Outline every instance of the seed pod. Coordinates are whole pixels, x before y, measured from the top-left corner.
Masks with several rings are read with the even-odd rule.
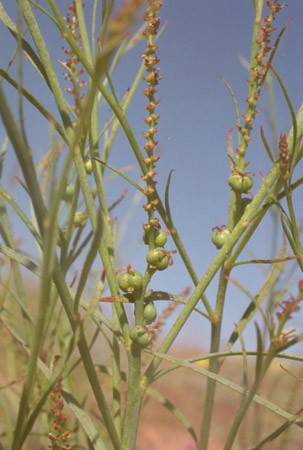
[[[218,249],[222,248],[225,243],[230,236],[230,232],[227,228],[223,228],[225,229],[218,230],[214,232],[211,239],[212,239],[212,241],[216,247]]]
[[[91,174],[93,170],[92,162],[91,159],[88,159],[85,163],[85,165],[84,163],[85,169],[87,174]]]
[[[155,263],[157,270],[161,271],[166,269],[169,265],[170,260],[166,253],[163,258],[159,261]]]
[[[77,227],[82,228],[86,225],[87,221],[87,214],[80,211],[78,211],[75,213],[74,220],[74,226]]]
[[[127,292],[128,288],[130,287],[130,283],[129,282],[130,277],[128,273],[124,273],[119,276],[118,283],[119,287],[122,291]]]
[[[130,330],[130,334],[129,334],[132,341],[134,342],[142,348],[144,348],[151,344],[155,334],[154,330],[144,326],[135,326]]]
[[[71,201],[74,194],[74,185],[71,183],[67,183],[64,194],[63,193],[63,198],[66,202],[70,202]]]
[[[150,264],[154,265],[158,262],[162,260],[166,254],[164,250],[154,249],[150,250],[149,250],[146,256],[146,261]]]
[[[156,320],[157,316],[157,312],[156,308],[153,303],[150,303],[145,305],[143,313],[143,317],[146,323],[146,324],[150,324]]]
[[[130,292],[139,291],[142,287],[142,276],[140,272],[135,270],[128,270],[128,271],[120,275],[118,280],[118,284],[121,290],[125,292]]]
[[[233,190],[237,192],[242,193],[249,191],[252,188],[253,184],[253,179],[248,175],[234,173],[228,178],[228,183]]]
[[[155,241],[155,245],[158,247],[164,247],[167,241],[167,235],[165,231],[161,229],[160,229],[156,231]]]
[[[164,247],[167,241],[167,234],[164,230],[160,229],[156,230],[155,231],[155,245],[158,247]],[[145,230],[142,237],[143,239],[143,240],[146,245],[148,244],[147,233]]]

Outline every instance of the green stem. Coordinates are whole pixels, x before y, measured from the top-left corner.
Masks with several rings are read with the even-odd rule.
[[[287,182],[284,183],[285,194],[286,192],[286,198],[290,216],[291,228],[291,230],[294,241],[296,248],[295,254],[298,255],[303,255],[303,250],[302,248],[298,230],[297,223],[293,206],[292,197],[292,192],[289,188]]]
[[[176,320],[160,347],[159,352],[162,353],[166,353],[172,344],[198,302],[204,292],[217,272],[224,262],[226,257],[248,227],[250,223],[253,219],[261,204],[267,196],[268,190],[275,182],[279,175],[278,169],[274,166],[266,178],[266,186],[262,185],[249,206],[234,229],[229,239],[218,253],[213,261],[196,287],[179,316]],[[155,371],[161,362],[161,358],[155,357],[147,369],[143,378],[142,383],[143,387],[148,385]]]
[[[131,358],[129,362],[128,375],[128,391],[127,400],[124,419],[122,443],[123,450],[135,450],[137,433],[138,426],[141,406],[144,391],[141,387],[140,383],[141,375],[141,356],[142,350],[137,344],[133,343],[131,345]]]
[[[215,353],[219,352],[222,323],[224,305],[228,281],[226,277],[231,271],[227,269],[223,265],[220,276],[215,313],[216,318],[216,322],[212,323],[210,353]],[[216,386],[216,380],[208,378],[205,398],[204,409],[200,438],[200,442],[198,448],[200,450],[206,450],[207,448],[212,418],[212,414],[214,405]],[[219,367],[219,362],[218,358],[212,358],[209,363],[209,370],[214,373],[218,373]]]
[[[42,237],[45,229],[45,219],[48,218],[48,212],[44,204],[35,171],[31,155],[26,146],[18,129],[7,102],[1,86],[0,87],[0,112],[9,137],[15,150],[30,194],[33,206]],[[95,370],[95,369],[83,331],[81,330],[78,345],[84,367],[91,385],[98,406],[103,417],[109,434],[115,449],[122,450],[119,437],[117,433]],[[71,326],[74,332],[78,331],[79,325],[78,319],[73,314],[73,301],[65,281],[63,273],[60,268],[59,262],[55,260],[53,266],[53,278]],[[26,415],[27,410],[33,388],[34,377],[33,372],[36,368],[35,362],[39,356],[40,340],[38,337],[33,343],[31,358],[31,364],[29,365],[27,381],[24,386],[22,401],[17,422],[16,429],[22,429]],[[37,325],[36,334],[43,332],[44,315],[42,310]],[[47,302],[48,296],[41,287],[41,297]],[[16,444],[13,450],[21,448],[18,441],[18,433],[16,433]],[[43,286],[48,286],[48,276],[45,274]],[[43,268],[50,271],[45,264]],[[43,305],[42,299],[41,301],[41,311]],[[52,206],[54,211],[56,206]]]
[[[87,33],[87,29],[83,12],[82,0],[74,0],[75,2],[77,19],[78,19],[81,37],[81,40],[84,53],[87,59],[91,64],[92,62],[92,56],[88,37]]]
[[[272,344],[266,356],[262,369],[262,373],[259,379],[256,379],[252,387],[247,394],[247,396],[243,398],[242,402],[237,412],[233,423],[231,427],[223,450],[231,450],[240,426],[249,407],[254,398],[270,365],[276,354],[276,349],[274,344]]]
[[[63,94],[51,59],[42,35],[33,13],[27,1],[22,2],[23,7],[22,11],[29,30],[40,56],[46,73],[48,77],[51,89],[59,112],[65,129],[67,130],[68,137],[70,138],[73,131],[72,124],[68,112]]]

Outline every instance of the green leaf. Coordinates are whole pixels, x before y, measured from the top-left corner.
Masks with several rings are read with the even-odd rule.
[[[225,84],[229,91],[232,97],[233,102],[234,104],[235,111],[236,113],[237,123],[240,127],[241,123],[241,120],[238,106],[236,98],[233,91],[231,87],[227,82],[221,75],[220,77],[219,77],[224,84]],[[240,142],[241,136],[239,132],[239,144]]]
[[[9,259],[18,263],[29,269],[32,272],[40,277],[41,277],[41,270],[39,266],[29,259],[2,243],[0,243],[0,252],[7,256]]]
[[[195,372],[214,380],[220,384],[242,395],[243,395],[244,391],[242,387],[221,376],[207,370],[194,364],[187,361],[182,360],[178,358],[161,353],[149,350],[145,351],[164,360],[177,364],[181,367],[185,367]],[[269,410],[274,413],[289,420],[293,420],[293,416],[284,410],[277,405],[266,399],[265,399],[258,395],[254,395],[253,401]],[[303,421],[296,419],[293,423],[302,428],[303,428]]]
[[[284,264],[276,262],[272,267],[269,273],[264,281],[262,286],[259,290],[255,297],[245,311],[237,325],[237,327],[231,335],[225,348],[226,351],[228,351],[238,339],[238,331],[242,332],[250,322],[258,309],[265,299],[275,284],[279,276],[284,269]],[[278,258],[283,258],[286,252],[286,243],[284,239]]]
[[[276,430],[259,443],[258,445],[253,447],[251,450],[259,450],[269,443],[273,441],[280,435],[290,426],[294,423],[302,412],[302,410],[301,410]]]
[[[0,406],[2,413],[2,426],[6,433],[10,449],[13,439],[13,427],[11,410],[11,406],[7,400],[6,400],[5,396],[1,391],[0,394]],[[1,385],[0,390],[4,389],[6,386],[2,387]]]
[[[245,398],[247,394],[248,388],[248,367],[247,356],[247,352],[244,339],[243,338],[242,334],[239,330],[238,332],[239,338],[241,345],[242,352],[243,366],[243,381],[244,391],[243,398]]]
[[[153,389],[149,387],[146,392],[146,393],[160,403],[172,413],[181,423],[187,430],[193,438],[196,443],[197,443],[197,437],[193,428],[189,421],[186,418],[181,411],[174,406],[172,402],[171,402],[163,395],[154,389]]]
[[[262,125],[260,129],[261,134],[261,138],[267,153],[273,165],[276,165],[276,163],[271,151],[271,150],[265,136]]]
[[[74,313],[76,314],[78,311],[79,302],[87,281],[92,265],[95,259],[98,252],[100,243],[102,236],[103,231],[102,220],[100,216],[98,216],[98,223],[96,228],[96,232],[94,235],[92,242],[81,271],[81,274],[78,285],[74,301]]]
[[[165,205],[166,211],[168,218],[168,224],[171,226],[169,227],[173,227],[173,223],[170,206],[169,201],[169,191],[171,179],[172,175],[175,170],[171,170],[168,177],[165,190]]]
[[[293,19],[294,18],[290,18],[285,24],[281,30],[273,46],[272,45],[272,50],[270,54],[270,56],[268,60],[269,63],[272,63],[273,60],[279,44],[286,29]],[[261,82],[260,83],[262,87],[263,85],[263,83],[267,75],[269,69],[269,65],[267,65],[267,67],[262,78]],[[260,0],[263,1],[265,0]]]
[[[84,411],[82,407],[77,401],[67,390],[63,389],[62,395],[67,405],[72,411],[74,413],[93,446],[94,446],[94,449],[101,450],[107,450],[101,437],[95,427],[88,414]],[[38,368],[42,373],[47,380],[52,382],[54,377],[54,373],[44,364],[40,358],[39,358],[37,362]],[[17,331],[18,330],[13,329],[9,323],[5,322],[5,323],[9,330],[17,341],[21,345],[28,355],[30,355],[30,350]]]
[[[32,222],[21,209],[11,196],[4,188],[0,183],[0,195],[2,195],[5,200],[14,210],[19,217],[23,222],[27,228],[31,233],[38,244],[39,242],[40,246],[42,242],[41,237]]]
[[[116,169],[110,165],[103,161],[95,157],[93,159],[97,161],[111,170],[123,178],[142,194],[144,193],[144,190],[138,185],[132,181],[119,170]]]
[[[258,384],[262,377],[263,355],[263,351],[264,349],[263,345],[262,336],[260,329],[260,328],[256,322],[255,326],[257,334],[257,354],[255,372],[255,383]]]
[[[40,59],[26,39],[23,37],[21,37],[21,45],[23,49],[26,53],[29,60],[38,72],[46,82],[50,89],[50,85],[48,77],[43,65]],[[19,32],[14,22],[10,18],[4,9],[1,3],[0,14],[0,18],[4,24],[8,29],[16,40],[18,42],[18,36]]]
[[[293,157],[295,153],[296,146],[298,134],[297,136],[297,121],[295,113],[287,91],[283,83],[281,78],[277,72],[274,68],[269,62],[267,67],[271,67],[270,68],[275,75],[280,85],[286,100],[287,104],[289,108],[292,120],[293,128],[293,136],[292,149],[291,156]]]
[[[233,129],[231,128],[228,133],[227,144],[227,148],[228,160],[230,167],[231,172],[233,170],[236,163],[235,162],[234,154],[232,146],[232,133]]]

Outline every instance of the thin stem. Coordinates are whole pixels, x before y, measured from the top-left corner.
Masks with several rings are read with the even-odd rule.
[[[264,185],[262,185],[249,206],[234,229],[229,239],[224,245],[215,258],[207,270],[195,289],[184,308],[170,330],[160,347],[159,352],[166,353],[172,344],[204,292],[223,263],[227,255],[248,227],[256,212],[267,195],[267,190]],[[143,378],[142,383],[143,386],[147,386],[149,383],[155,371],[161,362],[161,358],[155,357],[147,369]],[[273,167],[266,179],[266,186],[271,187],[279,176],[278,169]]]
[[[135,448],[140,412],[142,400],[144,392],[140,385],[141,373],[141,348],[135,343],[131,343],[131,355],[132,357],[129,362],[128,373],[128,390],[127,401],[124,419],[123,428],[122,444],[123,450],[134,450]]]
[[[294,241],[296,248],[297,251],[294,253],[297,255],[303,255],[303,250],[302,248],[298,230],[296,218],[292,200],[292,192],[289,188],[287,182],[284,183],[284,188],[286,196],[286,199],[290,216],[291,228],[291,230]]]
[[[226,441],[223,450],[231,450],[232,447],[240,426],[248,409],[254,398],[270,365],[272,361],[276,355],[276,347],[272,344],[266,356],[265,360],[263,364],[261,376],[257,379],[255,381],[252,387],[248,392],[246,397],[243,397],[243,400],[235,416],[235,418],[231,427]]]
[[[230,272],[223,264],[220,276],[215,313],[216,322],[212,323],[210,353],[215,353],[219,351],[223,313],[224,306],[227,286],[228,282],[228,276]],[[200,450],[206,450],[207,448],[211,425],[213,408],[215,399],[216,381],[213,379],[208,378],[205,398],[203,419],[201,428],[200,441],[198,448]],[[209,370],[214,373],[218,373],[219,365],[219,360],[215,358],[210,360],[209,366]]]

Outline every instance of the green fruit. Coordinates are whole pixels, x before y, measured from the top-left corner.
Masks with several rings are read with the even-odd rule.
[[[143,315],[144,321],[145,319],[146,324],[150,324],[156,320],[157,316],[157,311],[155,306],[151,302],[144,307]]]
[[[128,271],[119,276],[118,283],[118,284],[121,290],[125,292],[130,292],[139,291],[142,287],[142,276],[140,272],[135,270],[128,270]]]
[[[137,291],[141,289],[142,287],[142,276],[140,272],[136,270],[132,271],[129,271],[130,278],[129,281],[130,288],[131,288],[135,291]]]
[[[161,261],[166,255],[165,251],[156,249],[152,249],[154,250],[149,250],[149,251],[146,256],[146,261],[150,264],[155,265],[156,263]]]
[[[169,265],[170,260],[166,253],[161,261],[158,261],[155,265],[157,269],[157,270],[161,271],[166,269]]]
[[[167,241],[167,235],[165,231],[161,229],[160,229],[156,231],[155,240],[155,245],[158,247],[164,247]]]
[[[93,170],[92,162],[91,159],[88,159],[85,163],[85,165],[84,163],[85,169],[87,174],[91,174]]]
[[[222,248],[223,246],[230,236],[230,232],[227,228],[223,228],[225,229],[215,231],[212,236],[212,241],[218,249]]]
[[[146,260],[149,264],[155,268],[160,271],[165,270],[168,266],[170,262],[170,258],[165,250],[164,250],[155,249],[151,250],[147,253]]]
[[[97,185],[94,185],[92,192],[93,197],[96,197],[97,193]]]
[[[67,183],[64,194],[63,195],[63,199],[67,202],[71,201],[74,194],[74,185],[70,183]]]
[[[134,326],[130,331],[130,336],[131,340],[136,342],[140,334],[141,332],[141,334],[145,332],[146,332],[145,327],[139,326]]]
[[[138,345],[142,348],[146,348],[147,346],[151,345],[153,339],[155,334],[154,330],[150,330],[138,337],[137,341],[136,341]]]
[[[130,277],[129,273],[124,273],[119,277],[118,282],[119,287],[122,291],[127,292],[127,291],[130,286]]]
[[[167,241],[167,235],[165,231],[161,229],[157,229],[159,230],[155,230],[155,245],[158,247],[164,247]],[[148,244],[147,233],[145,230],[142,237],[143,239],[143,240],[146,245]]]
[[[137,344],[142,348],[144,348],[151,344],[153,338],[155,334],[154,330],[152,330],[144,326],[138,326],[140,325],[133,327],[130,331],[130,336],[131,340]]]
[[[233,190],[237,192],[242,193],[249,191],[252,188],[253,184],[253,179],[248,175],[234,173],[234,174],[230,175],[229,180],[228,178],[228,183]]]
[[[74,226],[77,227],[81,228],[85,226],[87,222],[87,214],[79,211],[75,213],[74,220]]]

